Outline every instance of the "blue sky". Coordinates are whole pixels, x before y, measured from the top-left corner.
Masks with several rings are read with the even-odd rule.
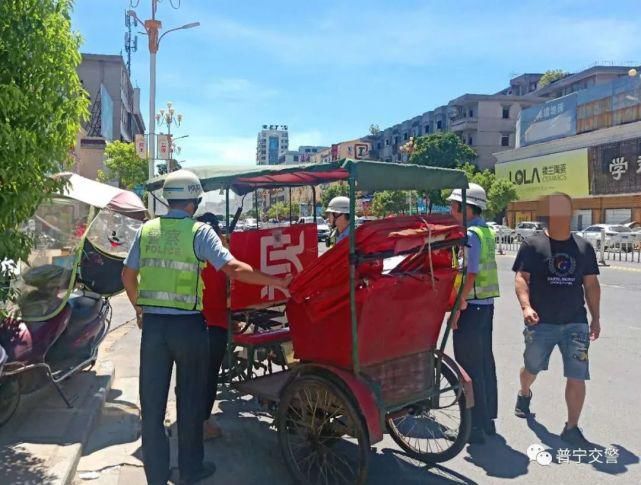
[[[504,1],[334,0],[312,1],[276,0],[172,0],[180,9],[173,9],[170,0],[160,2],[158,16],[166,29],[199,20],[199,28],[171,33],[163,39],[158,56],[157,110],[170,100],[185,119],[176,136],[190,134],[181,145],[186,167],[217,163],[254,163],[257,132],[263,124],[288,124],[291,148],[303,144],[329,144],[365,135],[371,122],[385,127],[434,108],[464,93],[493,93],[507,86],[510,76],[526,72],[541,72],[554,67],[576,72],[598,61],[641,63],[641,5],[635,0],[600,1],[546,0],[512,2]],[[72,26],[83,36],[82,52],[116,54],[123,51],[124,11],[129,8],[129,0],[76,0]],[[146,37],[139,35],[139,50],[132,58],[132,80],[143,92],[141,107],[147,123],[148,113],[149,58]],[[141,19],[150,18],[150,0],[140,0],[136,11]]]

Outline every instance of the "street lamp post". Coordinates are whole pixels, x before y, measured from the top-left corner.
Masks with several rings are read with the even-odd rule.
[[[167,109],[161,109],[160,112],[155,115],[155,120],[160,127],[164,125],[167,127],[169,140],[169,161],[167,165],[167,171],[169,172],[173,171],[173,154],[174,150],[180,153],[180,148],[175,146],[174,141],[185,137],[180,137],[176,139],[172,139],[171,128],[172,130],[172,125],[178,128],[181,124],[183,119],[183,114],[176,113],[172,103],[168,101],[167,105]]]
[[[156,19],[156,14],[159,0],[151,0],[152,12],[152,18],[143,22],[138,17],[134,10],[129,10],[128,14],[139,22],[144,25],[148,38],[148,43],[150,55],[149,120],[149,157],[148,174],[150,179],[154,177],[155,171],[156,147],[155,130],[155,108],[156,86],[156,55],[158,51],[160,42],[164,36],[173,31],[192,28],[199,26],[200,22],[193,22],[176,28],[170,29],[159,36],[159,32],[162,27],[162,23]],[[153,197],[149,197],[149,208],[152,213]]]

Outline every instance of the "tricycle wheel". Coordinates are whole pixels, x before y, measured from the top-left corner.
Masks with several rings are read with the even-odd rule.
[[[289,470],[298,484],[364,484],[366,479],[369,448],[369,439],[364,422],[351,396],[327,378],[314,375],[307,375],[294,379],[286,388],[279,405],[277,418],[280,447]]]
[[[456,456],[464,447],[468,439],[471,427],[471,412],[466,406],[466,396],[460,389],[461,385],[457,375],[446,363],[442,361],[438,400],[436,405],[430,400],[407,407],[398,412],[386,416],[387,429],[394,440],[409,456],[427,463],[435,463],[449,460]]]
[[[11,377],[0,380],[0,426],[3,426],[14,414],[18,406],[20,399],[20,385],[19,380],[15,377]]]

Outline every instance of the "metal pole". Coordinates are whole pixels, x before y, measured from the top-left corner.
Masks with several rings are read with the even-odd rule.
[[[315,220],[316,214],[316,193],[315,186],[311,186],[312,190],[312,202],[313,206],[312,210],[312,214],[314,218],[314,222],[316,222],[316,218]]]
[[[292,221],[292,195],[291,191],[292,191],[291,187],[289,187],[289,222],[291,227]]]
[[[355,287],[356,271],[355,227],[355,180],[353,175],[350,175],[349,180],[350,213],[349,226],[349,259],[350,279],[349,283],[350,295],[350,307],[352,331],[352,363],[354,373],[358,375],[360,371],[358,335],[358,323],[357,319]]]
[[[605,228],[602,228],[601,231],[600,236],[601,234],[600,243],[600,259],[599,264],[603,266],[608,266],[608,265],[605,261],[605,249],[606,233]]]
[[[227,325],[227,348],[229,387],[231,387],[233,377],[232,375],[233,353],[234,348],[233,343],[232,313],[231,308],[231,279],[226,276],[226,291]],[[225,190],[226,211],[225,216],[226,221],[225,226],[226,226],[225,235],[227,239],[227,247],[231,250],[230,214],[230,209],[229,186]]]
[[[254,192],[254,207],[256,218],[256,227],[258,230],[259,220],[259,214],[258,195],[258,190],[257,188]]]

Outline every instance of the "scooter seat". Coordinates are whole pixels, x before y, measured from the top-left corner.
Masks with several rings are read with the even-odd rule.
[[[71,297],[68,302],[71,307],[72,312],[70,321],[68,325],[68,329],[82,327],[86,324],[97,318],[102,307],[102,298],[95,299],[84,295]]]

